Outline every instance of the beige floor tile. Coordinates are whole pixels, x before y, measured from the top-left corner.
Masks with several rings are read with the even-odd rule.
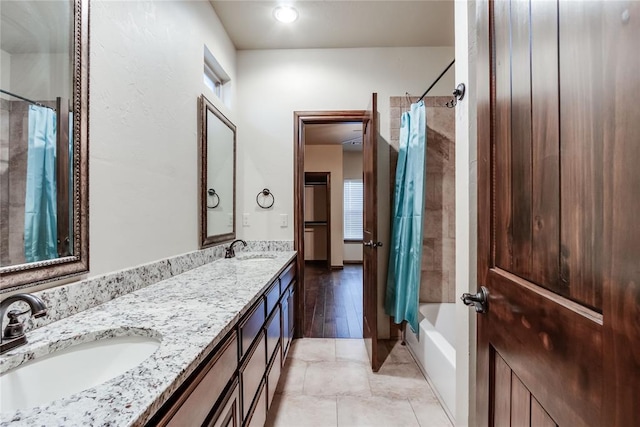
[[[338,426],[341,427],[397,427],[419,427],[418,421],[408,400],[404,399],[391,399],[383,397],[370,397],[366,398],[358,397],[347,396],[343,397],[338,397],[337,405],[338,413]]]
[[[292,359],[287,359],[286,364],[281,373],[277,388],[275,393],[282,394],[302,394],[305,375],[307,368],[309,362]]]
[[[372,394],[375,396],[381,396],[393,398],[405,398],[429,401],[435,401],[436,397],[419,369],[415,363],[411,364],[408,363],[404,364],[384,364],[378,373],[369,372],[369,378]]]
[[[417,401],[410,399],[410,403],[419,422],[421,427],[452,427],[452,424],[440,404],[436,401],[431,402]]]
[[[292,359],[307,361],[307,362],[328,361],[332,362],[336,360],[336,356],[335,339],[307,338],[294,340],[288,357]]]
[[[356,396],[371,396],[371,391],[369,383],[369,368],[364,364],[356,362],[319,362],[310,364],[307,368],[304,383],[303,394],[311,396],[341,396],[345,395]]]
[[[363,339],[336,339],[336,361],[350,361],[364,363],[368,364],[369,362],[368,354]]]
[[[389,342],[386,344],[390,353],[384,363],[415,363],[415,362],[409,351],[406,346],[402,346],[399,342]]]
[[[277,395],[272,402],[272,408],[269,412],[269,417],[265,425],[269,427],[333,427],[337,426],[337,406],[335,397],[299,396],[281,395]]]

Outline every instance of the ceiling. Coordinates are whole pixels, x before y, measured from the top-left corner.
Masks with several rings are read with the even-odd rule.
[[[238,50],[264,49],[311,48],[404,47],[429,46],[454,46],[454,0],[380,0],[376,1],[346,0],[321,1],[309,0],[281,2],[273,1],[210,0],[227,33]],[[291,24],[283,24],[273,18],[273,8],[279,4],[291,4],[299,11],[299,18]]]
[[[73,15],[70,1],[55,1],[1,0],[0,5],[0,48],[6,52],[13,54],[40,53],[69,53],[71,44]]]
[[[315,124],[306,124],[304,128],[305,130],[305,145],[342,145],[345,151],[362,151],[362,122],[356,122],[352,123],[349,122],[345,123]]]

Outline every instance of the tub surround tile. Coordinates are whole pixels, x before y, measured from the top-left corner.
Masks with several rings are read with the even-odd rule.
[[[121,426],[142,424],[151,417],[199,364],[208,351],[215,347],[266,286],[295,255],[292,251],[273,252],[275,259],[255,264],[249,269],[238,259],[220,259],[177,275],[171,276],[169,259],[159,262],[157,271],[148,265],[113,275],[92,280],[92,284],[116,288],[100,294],[100,298],[107,298],[140,286],[144,286],[111,300],[87,309],[87,301],[75,302],[76,297],[89,299],[92,304],[96,301],[87,291],[71,286],[59,291],[53,303],[51,297],[46,301],[53,310],[58,302],[64,305],[63,310],[85,310],[72,316],[63,318],[54,324],[38,328],[28,333],[29,343],[0,357],[0,373],[25,361],[83,341],[134,334],[161,337],[161,345],[155,353],[135,368],[101,385],[36,408],[0,414],[0,426],[18,423],[22,426],[91,425],[114,425]],[[169,277],[150,286],[144,281]],[[177,262],[176,269],[187,268],[189,264]]]
[[[48,308],[48,314],[42,318],[36,319],[31,318],[25,321],[25,328],[27,332],[83,311],[150,285],[178,275],[224,257],[225,249],[227,243],[220,245],[156,261],[124,270],[40,291],[34,293],[44,301]],[[282,252],[293,251],[293,241],[248,241],[246,251],[269,251]]]

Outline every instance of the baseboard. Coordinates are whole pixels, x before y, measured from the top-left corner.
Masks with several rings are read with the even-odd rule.
[[[345,267],[343,266],[336,266],[332,265],[331,268],[331,270],[341,270]]]
[[[345,260],[344,259],[343,264],[348,265],[362,265],[363,263],[363,261],[355,260]]]

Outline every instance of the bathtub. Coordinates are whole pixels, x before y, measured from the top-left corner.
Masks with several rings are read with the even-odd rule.
[[[429,381],[450,418],[453,420],[456,408],[455,396],[456,391],[455,319],[455,303],[420,303],[420,325],[419,338],[407,327],[406,339],[407,347]]]

